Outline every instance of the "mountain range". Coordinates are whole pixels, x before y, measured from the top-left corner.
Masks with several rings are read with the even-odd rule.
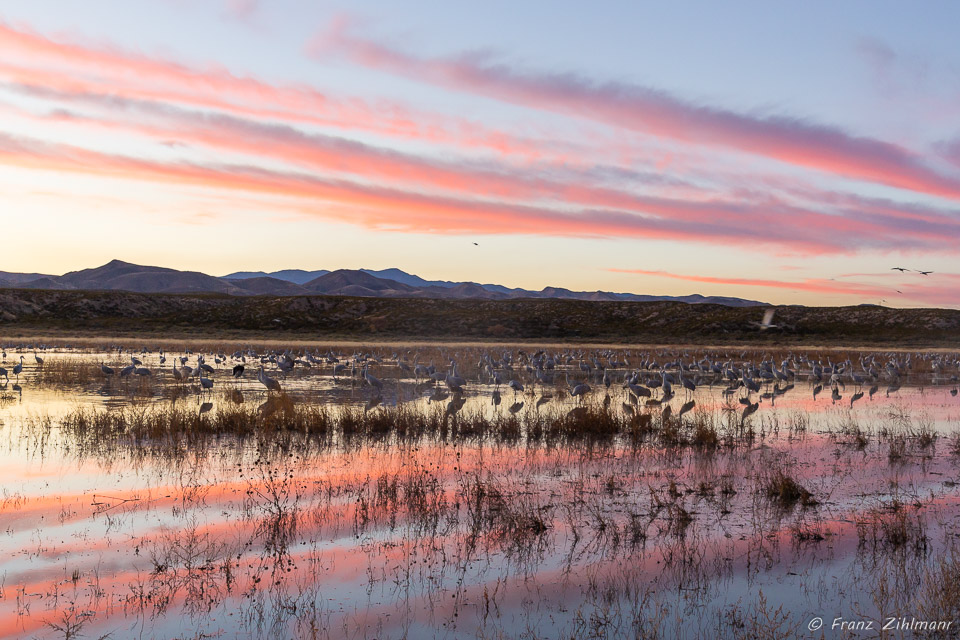
[[[736,307],[762,305],[762,302],[731,297],[693,295],[679,296],[657,296],[628,293],[574,291],[556,287],[547,287],[539,291],[511,288],[495,284],[479,284],[471,282],[430,281],[395,268],[380,270],[348,269],[309,271],[293,269],[271,272],[237,272],[219,277],[198,272],[132,264],[118,260],[114,260],[100,267],[71,272],[58,276],[49,274],[0,272],[0,288],[64,290],[114,290],[144,293],[207,293],[237,296],[267,295],[276,296],[329,295],[367,297],[467,299],[568,299],[602,301],[675,301],[693,304],[710,303]]]

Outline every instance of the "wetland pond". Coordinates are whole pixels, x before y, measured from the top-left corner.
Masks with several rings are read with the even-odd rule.
[[[436,346],[300,347],[292,351],[213,343],[144,348],[6,346],[0,390],[0,638],[774,638],[850,636],[830,628],[835,619],[874,622],[863,637],[946,637],[960,631],[960,404],[956,353],[822,350]],[[932,632],[919,622],[953,622]],[[891,616],[898,620],[895,631],[879,631]]]

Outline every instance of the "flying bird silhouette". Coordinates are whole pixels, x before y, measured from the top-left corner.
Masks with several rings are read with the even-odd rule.
[[[896,270],[901,272],[902,273],[908,271],[909,271],[909,269],[901,267],[894,267],[890,269],[892,270]]]
[[[917,274],[918,273],[925,276],[935,272],[931,271],[927,271],[917,270]]]
[[[770,328],[774,328],[778,325],[771,324],[776,310],[771,308],[766,310],[762,321],[759,326],[761,330],[765,330]]]

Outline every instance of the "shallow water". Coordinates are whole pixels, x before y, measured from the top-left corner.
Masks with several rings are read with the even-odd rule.
[[[812,618],[943,615],[931,571],[952,552],[960,513],[960,473],[952,439],[960,422],[960,401],[951,371],[934,374],[921,358],[899,379],[856,385],[847,378],[834,399],[829,386],[814,398],[814,383],[801,370],[784,393],[762,399],[755,414],[743,418],[742,389],[724,396],[725,384],[708,375],[696,376],[697,388],[656,407],[634,406],[621,384],[627,366],[610,370],[611,386],[570,361],[541,383],[520,367],[503,375],[524,381],[522,394],[500,385],[501,404],[492,401],[496,387],[470,364],[461,408],[397,367],[391,350],[369,365],[384,386],[379,403],[356,369],[334,377],[331,364],[300,366],[284,377],[268,362],[292,406],[353,409],[359,417],[399,411],[438,416],[442,428],[410,434],[283,431],[257,435],[209,434],[184,440],[131,438],[128,433],[92,434],[63,426],[79,411],[150,413],[174,409],[212,419],[240,408],[274,410],[250,357],[242,379],[231,378],[232,357],[214,369],[212,391],[177,382],[156,353],[138,354],[151,376],[107,377],[98,372],[101,360],[119,369],[129,363],[127,353],[47,350],[42,368],[26,350],[24,372],[0,391],[0,637],[140,637],[144,638],[375,637],[691,637],[803,637]],[[709,422],[722,436],[716,449],[660,439],[534,437],[538,416],[557,420],[581,406],[660,417],[664,405],[674,411],[670,424],[683,431]],[[810,501],[779,503],[766,489],[778,472],[810,492]],[[470,423],[512,414],[519,430],[469,435]],[[583,399],[571,398],[569,387],[584,380],[594,388]],[[439,355],[477,363],[480,348]],[[4,367],[10,370],[21,354],[10,349]],[[692,400],[696,406],[677,419],[681,407]]]

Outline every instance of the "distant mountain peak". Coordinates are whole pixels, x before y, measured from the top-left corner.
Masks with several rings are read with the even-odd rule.
[[[11,288],[115,290],[149,293],[215,293],[239,296],[263,295],[282,296],[315,295],[338,295],[368,297],[396,297],[470,299],[552,298],[591,301],[679,301],[693,304],[712,303],[730,306],[751,306],[765,303],[731,297],[705,296],[698,294],[686,296],[657,296],[599,291],[585,292],[550,286],[537,291],[506,287],[502,285],[425,279],[397,268],[377,270],[367,269],[308,270],[294,269],[271,272],[255,271],[237,272],[217,277],[193,271],[181,271],[171,268],[139,265],[115,259],[99,267],[70,272],[61,276],[38,274],[0,273],[0,286]]]

